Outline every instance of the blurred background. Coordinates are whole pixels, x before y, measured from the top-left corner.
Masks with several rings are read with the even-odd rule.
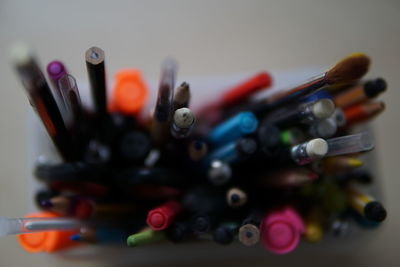
[[[382,98],[387,104],[387,111],[373,122],[373,130],[377,140],[375,154],[379,162],[381,177],[376,177],[382,187],[384,199],[389,215],[388,219],[370,240],[342,253],[332,250],[321,252],[312,245],[286,256],[272,256],[262,251],[247,254],[244,250],[239,257],[233,257],[228,248],[214,247],[197,251],[197,265],[213,265],[228,264],[232,266],[267,266],[271,264],[305,266],[323,265],[330,266],[396,266],[400,260],[398,245],[400,241],[399,222],[400,181],[398,174],[400,145],[398,141],[400,130],[398,103],[400,99],[400,77],[399,73],[400,49],[400,2],[396,0],[355,0],[244,1],[222,0],[182,1],[102,1],[64,1],[48,0],[22,1],[0,0],[0,171],[0,216],[21,217],[28,211],[27,180],[28,169],[27,138],[29,131],[27,121],[29,106],[26,96],[10,65],[7,52],[10,44],[17,40],[27,41],[35,48],[43,65],[53,59],[62,59],[77,78],[85,78],[84,50],[95,44],[106,51],[108,75],[123,67],[135,67],[141,69],[146,77],[150,79],[158,76],[160,62],[167,54],[176,57],[180,63],[179,76],[214,76],[263,70],[288,70],[296,68],[330,65],[352,52],[364,52],[372,58],[372,65],[369,77],[381,76],[388,80],[389,88]],[[0,266],[70,266],[71,260],[42,254],[28,254],[21,249],[14,237],[0,238]],[[80,266],[102,266],[100,261],[82,259],[72,261]],[[208,253],[222,256],[208,258]],[[146,259],[141,259],[139,265],[146,264]],[[146,257],[158,257],[146,253]]]

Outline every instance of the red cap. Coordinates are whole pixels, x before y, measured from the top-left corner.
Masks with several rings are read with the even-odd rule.
[[[173,221],[176,215],[182,210],[182,206],[179,202],[175,201],[170,201],[166,203],[149,211],[146,222],[149,227],[153,230],[156,231],[162,230],[168,227]]]
[[[142,78],[140,71],[135,69],[126,69],[118,72],[115,76],[115,85],[113,89],[111,100],[108,108],[110,112],[120,112],[126,115],[135,115],[139,113],[145,105],[148,92],[147,87]]]
[[[70,236],[75,234],[79,232],[78,228],[77,230],[57,231],[50,231],[35,233],[20,234],[17,237],[20,244],[26,251],[31,253],[44,252],[50,253],[73,247],[79,245],[79,243],[74,241],[70,240]],[[46,211],[40,211],[42,212],[32,213],[27,215],[24,217],[43,218],[55,218],[60,216],[55,213],[50,212]]]
[[[222,105],[226,107],[227,106],[232,106],[243,102],[247,99],[253,94],[259,91],[272,85],[272,78],[269,73],[265,72],[261,72],[251,77],[245,81],[231,88],[225,93],[223,94],[222,101]]]

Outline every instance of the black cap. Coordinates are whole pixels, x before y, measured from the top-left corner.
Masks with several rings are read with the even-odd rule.
[[[119,152],[122,160],[129,162],[144,159],[149,152],[151,148],[151,143],[149,137],[145,134],[139,131],[131,131],[123,136],[119,144]]]
[[[279,146],[280,142],[280,132],[278,128],[274,125],[270,123],[266,122],[264,122],[260,127],[258,131],[258,138],[261,146],[263,150],[267,150],[268,151],[275,148]]]
[[[213,236],[213,240],[217,243],[223,245],[227,245],[233,242],[234,238],[234,234],[232,230],[229,228],[224,226],[220,226],[214,231]]]
[[[376,201],[371,201],[373,202],[370,202],[365,206],[364,211],[365,217],[369,220],[377,222],[381,222],[386,218],[387,214],[387,213],[385,209],[382,205],[382,204]]]
[[[243,155],[250,155],[255,153],[257,149],[257,145],[256,141],[252,138],[240,138],[236,143],[236,148],[239,153]]]
[[[166,234],[167,238],[171,241],[177,243],[181,241],[189,234],[190,230],[187,224],[185,223],[180,222],[176,222],[167,229]]]
[[[364,91],[367,97],[371,98],[375,97],[386,90],[387,86],[387,84],[385,80],[381,78],[377,78],[377,79],[369,81],[364,84]]]
[[[192,225],[192,229],[194,233],[200,234],[208,232],[210,230],[211,226],[210,218],[206,215],[202,215],[195,218]]]

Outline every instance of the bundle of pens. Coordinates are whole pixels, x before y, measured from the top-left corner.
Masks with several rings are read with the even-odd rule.
[[[46,190],[38,192],[36,201],[42,212],[19,219],[2,219],[4,234],[20,234],[19,241],[29,251],[56,251],[82,243],[126,243],[132,247],[167,240],[177,243],[193,240],[210,240],[225,245],[237,240],[246,246],[252,246],[260,242],[270,252],[284,254],[294,250],[302,237],[309,242],[319,242],[325,233],[341,236],[346,234],[351,221],[365,227],[375,227],[386,218],[386,212],[381,203],[357,189],[358,185],[372,183],[372,177],[367,170],[358,169],[364,162],[358,157],[374,148],[370,136],[365,132],[351,134],[353,127],[362,124],[384,110],[384,103],[371,100],[387,89],[384,79],[360,81],[368,70],[370,61],[365,54],[353,54],[340,61],[326,72],[297,87],[275,93],[264,99],[254,101],[254,97],[271,86],[273,80],[267,72],[261,72],[227,90],[217,100],[206,103],[195,113],[190,110],[190,86],[185,81],[175,89],[176,63],[171,58],[162,62],[157,99],[151,116],[139,116],[145,105],[147,90],[139,72],[126,70],[118,74],[111,96],[107,98],[104,53],[100,48],[92,47],[86,51],[86,63],[94,107],[90,109],[82,104],[76,82],[60,61],[50,62],[46,70],[53,85],[51,89],[29,50],[24,46],[16,46],[13,51],[16,70],[28,94],[31,105],[35,109],[63,160],[61,163],[39,162],[34,171],[36,178],[47,186]]]

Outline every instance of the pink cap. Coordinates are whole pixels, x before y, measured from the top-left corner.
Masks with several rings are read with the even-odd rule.
[[[163,230],[169,226],[173,221],[177,214],[182,210],[182,206],[179,202],[175,201],[170,201],[149,211],[148,214],[146,221],[148,226],[153,230],[156,231]]]
[[[283,254],[288,253],[294,250],[297,246],[299,242],[301,234],[305,232],[305,227],[303,221],[300,216],[292,207],[289,206],[282,209],[276,210],[269,213],[263,218],[261,225],[261,239],[263,244],[266,249],[274,253],[279,254]]]

